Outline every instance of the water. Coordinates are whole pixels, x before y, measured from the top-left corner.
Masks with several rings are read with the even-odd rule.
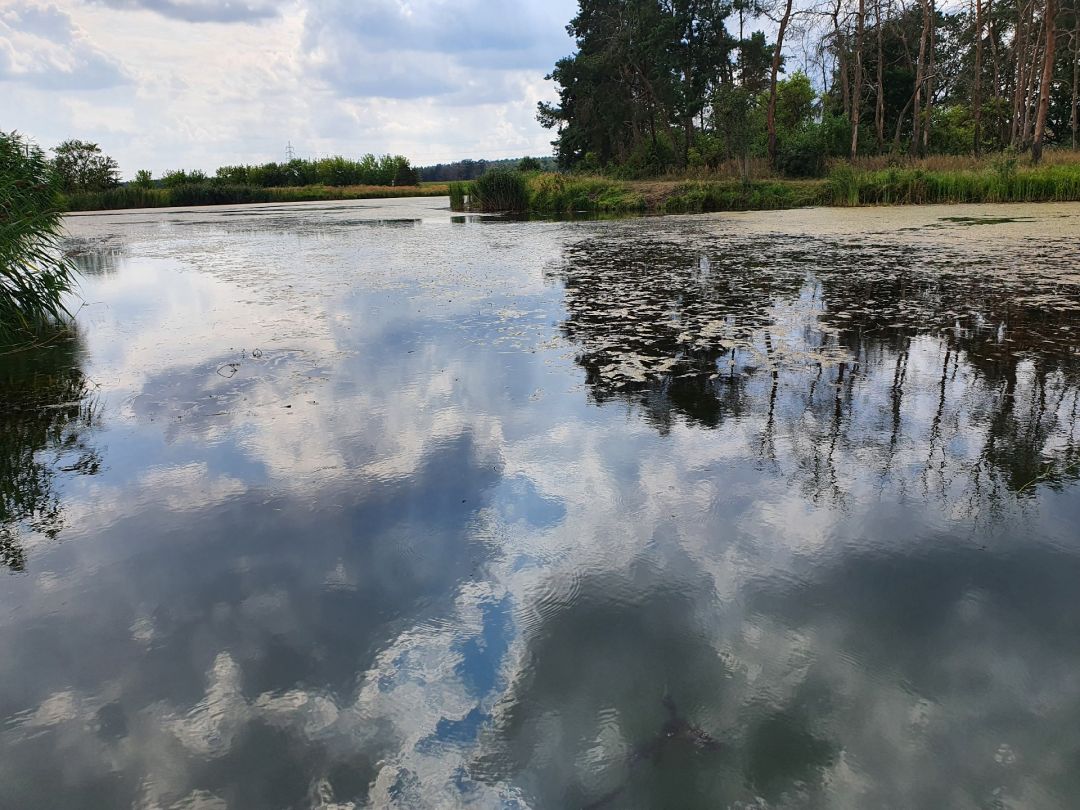
[[[514,222],[450,215],[440,199],[73,216],[71,246],[84,273],[78,337],[0,360],[0,692],[0,807],[176,808],[395,807],[566,808],[1071,807],[1080,788],[1080,435],[1080,206],[970,207],[788,212],[594,222]]]

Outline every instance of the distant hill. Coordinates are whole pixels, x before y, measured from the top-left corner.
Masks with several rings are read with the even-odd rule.
[[[497,160],[474,160],[468,159],[450,163],[442,163],[416,168],[422,182],[443,182],[475,179],[491,168],[516,168],[524,158],[510,158]],[[552,157],[539,157],[533,159],[540,163],[542,169],[546,171],[556,171],[556,160]]]

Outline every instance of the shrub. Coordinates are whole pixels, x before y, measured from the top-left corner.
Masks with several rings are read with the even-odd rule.
[[[803,128],[785,138],[781,144],[777,157],[777,169],[789,177],[821,177],[825,171],[825,157],[820,129],[812,125]]]
[[[43,151],[15,134],[0,133],[0,341],[11,343],[31,338],[43,329],[60,324],[71,317],[63,301],[74,285],[74,269],[63,253],[60,243],[62,232],[60,207],[56,179]]]

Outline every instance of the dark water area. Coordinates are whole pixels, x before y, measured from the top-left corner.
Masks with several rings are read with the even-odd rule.
[[[86,808],[1070,808],[1080,788],[1080,205],[827,210],[578,222],[526,222],[451,216],[443,199],[263,206],[72,217],[70,246],[84,274],[76,335],[0,361],[0,807]]]

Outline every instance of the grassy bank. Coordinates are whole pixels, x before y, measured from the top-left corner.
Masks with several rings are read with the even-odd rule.
[[[130,185],[102,192],[73,193],[63,198],[65,210],[70,212],[168,207],[205,206],[256,203],[285,203],[294,202],[444,196],[449,192],[446,184],[426,184],[422,186],[333,186],[263,187],[248,185],[191,184],[167,188],[143,188]]]
[[[851,165],[845,162],[834,165],[825,179],[797,180],[768,176],[745,181],[727,176],[641,181],[626,181],[597,176],[563,175],[541,173],[522,175],[526,198],[514,209],[549,215],[581,213],[679,213],[782,209],[820,205],[850,207],[876,205],[1080,201],[1080,153],[1060,153],[1037,168],[1022,160],[1000,156],[979,161],[972,159],[946,161],[931,159],[890,166],[868,161]],[[487,204],[489,200],[474,184],[452,184],[451,201],[454,208],[461,211],[467,194],[472,210],[509,210]]]

